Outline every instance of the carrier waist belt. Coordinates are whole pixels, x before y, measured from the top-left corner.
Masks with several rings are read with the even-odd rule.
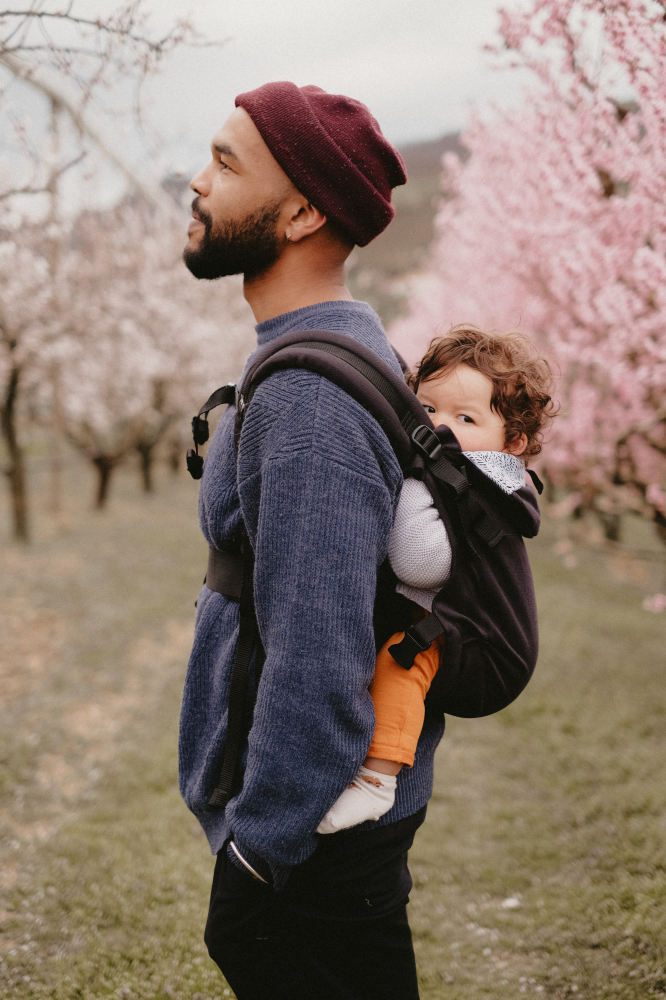
[[[211,590],[222,594],[228,598],[236,601],[240,600],[243,574],[243,559],[242,555],[210,547],[207,571],[205,581],[205,585]]]

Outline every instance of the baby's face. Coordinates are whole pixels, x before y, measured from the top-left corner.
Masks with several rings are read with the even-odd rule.
[[[461,363],[451,372],[420,384],[417,394],[418,398],[430,416],[435,427],[445,424],[454,432],[463,451],[503,451],[518,455],[523,451],[526,443],[516,442],[507,447],[505,443],[504,419],[490,407],[494,384],[486,375]]]

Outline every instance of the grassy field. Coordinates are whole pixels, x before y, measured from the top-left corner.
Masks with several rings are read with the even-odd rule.
[[[176,782],[176,732],[180,695],[193,624],[193,605],[204,571],[205,549],[196,524],[196,484],[184,478],[161,478],[155,496],[139,495],[132,470],[120,471],[108,512],[90,512],[89,471],[71,460],[68,509],[58,524],[38,509],[34,544],[28,551],[9,544],[4,522],[0,552],[0,675],[2,780],[0,810],[0,996],[16,998],[220,998],[232,995],[205,952],[202,936],[213,861],[198,826],[179,799]],[[642,610],[642,598],[664,587],[663,566],[638,560],[628,548],[609,552],[562,538],[551,524],[531,547],[541,613],[542,655],[533,683],[513,707],[487,720],[451,720],[439,753],[436,792],[411,857],[415,884],[410,907],[424,1000],[500,998],[539,994],[555,998],[666,998],[666,710],[664,625],[666,617]],[[39,461],[34,461],[31,475],[39,506],[46,506],[46,487]],[[650,539],[636,527],[631,543],[649,548]]]

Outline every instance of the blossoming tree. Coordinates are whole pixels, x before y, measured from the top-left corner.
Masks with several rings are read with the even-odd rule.
[[[67,435],[92,464],[97,472],[96,505],[103,507],[114,470],[133,450],[139,452],[144,488],[152,488],[152,463],[156,447],[172,424],[189,419],[217,384],[238,375],[253,338],[253,324],[239,282],[227,279],[216,283],[197,283],[182,263],[183,228],[135,198],[128,200],[110,212],[86,214],[78,219],[70,235],[61,270],[68,298],[59,302],[68,319],[67,335],[59,343],[62,360],[62,404]]]
[[[63,229],[57,202],[60,177],[86,157],[88,174],[92,163],[111,165],[129,187],[170,220],[170,201],[158,185],[137,174],[93,123],[109,112],[109,95],[135,85],[158,68],[164,57],[180,44],[205,44],[187,21],[178,20],[162,34],[152,28],[143,0],[124,0],[97,18],[81,0],[61,4],[53,0],[27,0],[0,11],[0,129],[3,139],[0,161],[0,432],[10,458],[6,470],[10,488],[15,538],[28,540],[26,482],[18,421],[23,398],[36,380],[52,383],[54,397],[61,380],[60,357],[76,323],[67,310],[76,282],[67,288]],[[27,99],[28,91],[39,95],[43,114]],[[34,226],[41,208],[41,228]],[[85,187],[85,176],[81,174],[79,187]],[[26,197],[33,203],[26,211]]]
[[[532,0],[528,10],[499,12],[504,57],[532,72],[534,83],[520,106],[496,114],[491,122],[476,116],[462,139],[473,155],[465,166],[449,155],[444,166],[445,199],[439,211],[431,271],[412,295],[409,316],[393,327],[393,341],[414,360],[432,336],[463,320],[498,329],[519,327],[543,347],[559,372],[560,413],[541,462],[547,475],[570,492],[569,506],[593,509],[603,521],[608,537],[617,537],[620,513],[632,509],[650,518],[666,541],[666,270],[666,3],[648,0]]]
[[[57,337],[57,331],[48,315],[52,294],[47,260],[31,246],[10,239],[0,241],[0,393],[0,427],[7,451],[8,461],[5,471],[9,486],[16,538],[27,541],[28,533],[28,514],[26,498],[26,474],[18,424],[20,393],[26,381],[34,370],[40,354]]]

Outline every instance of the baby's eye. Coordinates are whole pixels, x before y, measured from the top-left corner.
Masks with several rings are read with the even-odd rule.
[[[422,404],[427,413],[434,413],[436,412],[434,407],[428,404]]]
[[[468,416],[463,414],[460,414],[456,419],[460,421],[460,422],[473,424],[474,420]]]

